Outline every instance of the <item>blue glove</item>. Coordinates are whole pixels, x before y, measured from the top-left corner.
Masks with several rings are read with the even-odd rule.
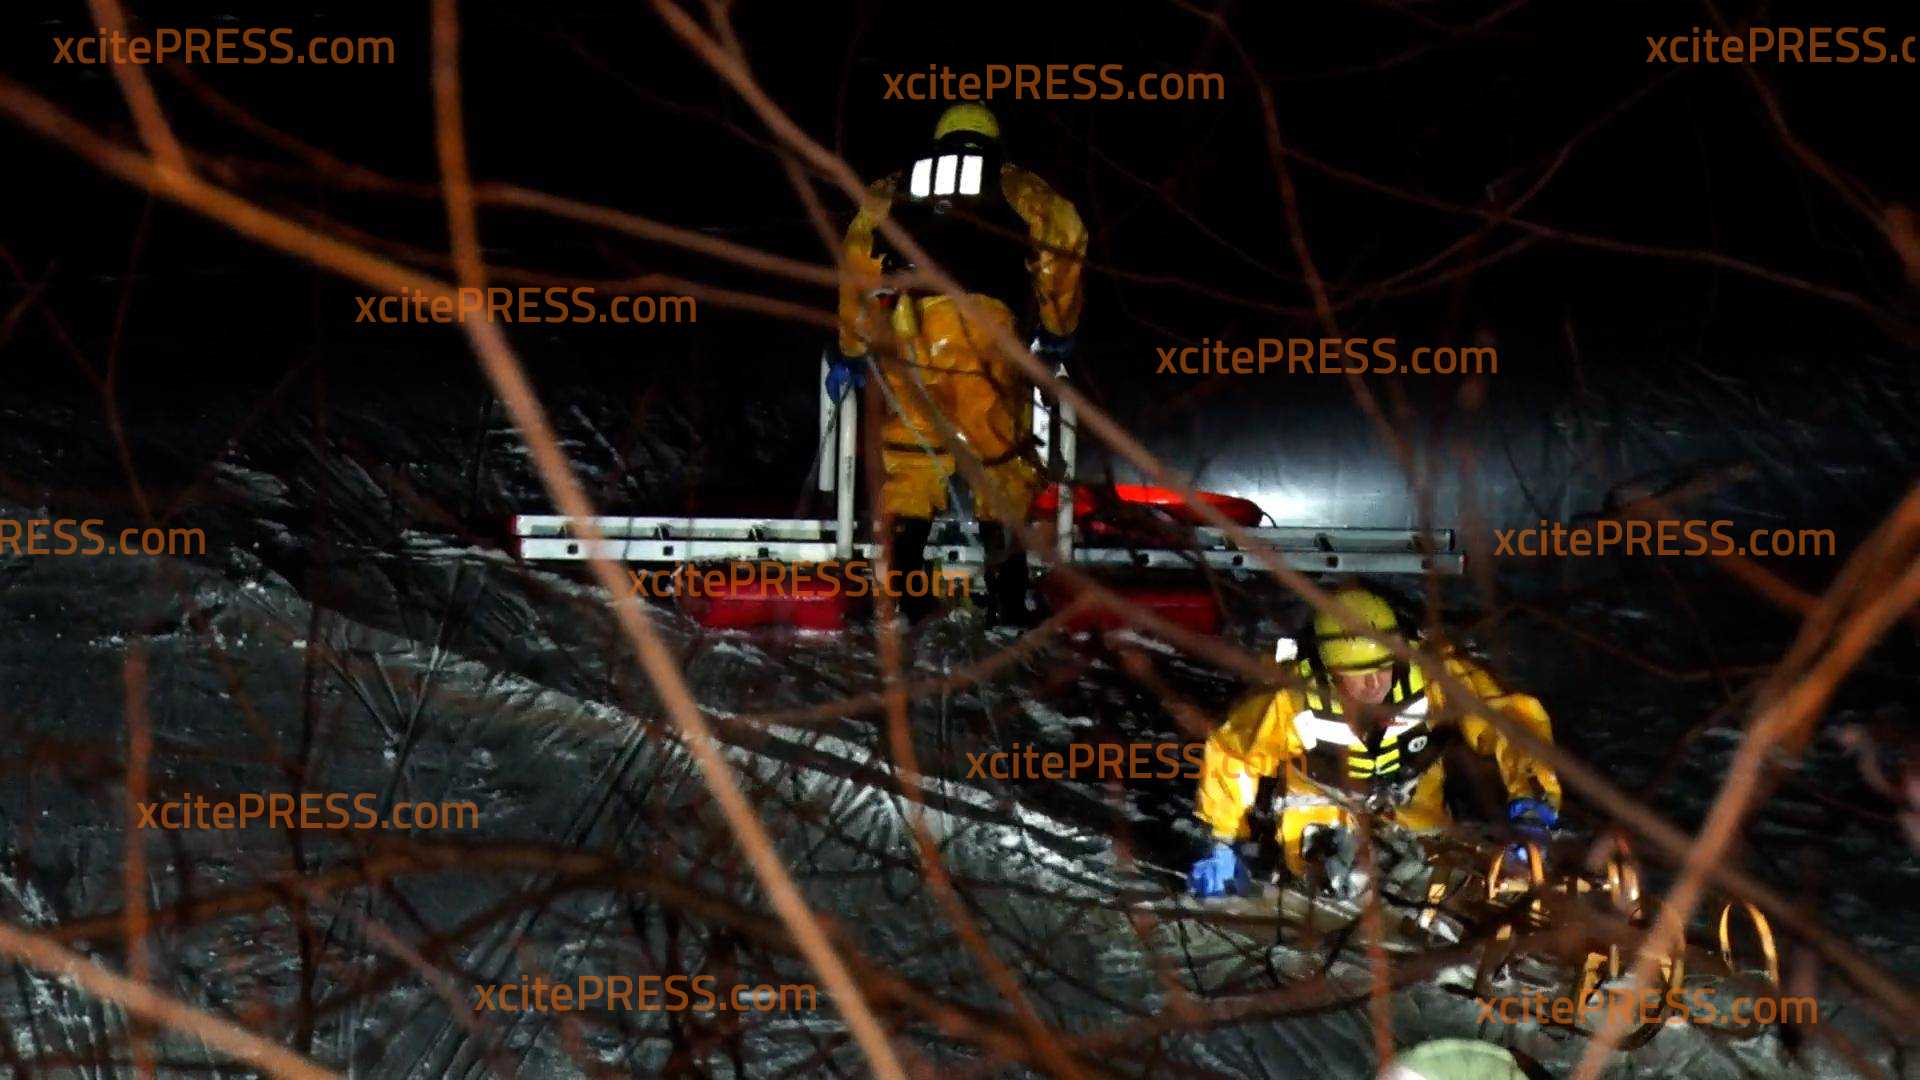
[[[1531,798],[1516,798],[1509,802],[1507,808],[1508,823],[1522,840],[1508,848],[1507,858],[1524,866],[1528,859],[1527,846],[1529,841],[1543,850],[1551,838],[1551,830],[1557,825],[1558,815],[1549,802]]]
[[[1532,798],[1517,798],[1510,801],[1507,807],[1508,821],[1516,830],[1529,839],[1543,841],[1549,837],[1551,829],[1557,825],[1558,815],[1549,802]]]
[[[1249,877],[1246,867],[1239,859],[1232,844],[1217,840],[1208,855],[1196,861],[1189,874],[1189,886],[1194,895],[1203,898],[1210,898],[1228,894],[1242,895],[1248,891]]]
[[[830,400],[837,402],[844,397],[849,387],[864,387],[867,375],[864,359],[855,359],[837,358],[830,362],[824,385]]]
[[[1075,335],[1056,336],[1041,328],[1036,334],[1033,345],[1033,351],[1040,358],[1048,362],[1050,367],[1061,364],[1070,359],[1075,350],[1076,340]]]

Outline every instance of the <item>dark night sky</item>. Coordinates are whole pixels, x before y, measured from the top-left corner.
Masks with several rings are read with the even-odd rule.
[[[915,148],[940,106],[882,100],[886,72],[1005,63],[1122,63],[1132,70],[1217,70],[1228,80],[1225,103],[1001,103],[1012,153],[1079,202],[1095,236],[1086,348],[1110,374],[1141,369],[1155,343],[1318,333],[1280,209],[1250,64],[1272,89],[1283,139],[1307,155],[1423,196],[1480,207],[1525,188],[1568,140],[1591,128],[1524,218],[1626,242],[1721,251],[1846,291],[1911,320],[1911,293],[1886,245],[1860,215],[1786,160],[1741,69],[1723,65],[1674,69],[1645,63],[1645,35],[1683,32],[1708,20],[1705,7],[1659,3],[1572,5],[1534,2],[1465,35],[1434,28],[1485,20],[1487,5],[1229,4],[1226,34],[1175,4],[854,5],[742,4],[736,22],[759,76],[807,130],[874,176]],[[820,249],[752,114],[673,40],[646,4],[462,4],[468,128],[475,174],[616,207],[772,250],[819,260]],[[1343,310],[1345,333],[1554,342],[1573,319],[1587,346],[1624,362],[1696,350],[1713,362],[1743,363],[1772,352],[1889,350],[1892,337],[1861,312],[1710,267],[1539,241],[1457,280]],[[352,363],[362,342],[451,357],[461,346],[453,331],[368,332],[350,325],[358,286],[335,281],[167,206],[154,210],[136,271],[127,363],[172,384],[273,374],[317,344],[333,363]],[[389,68],[196,67],[194,74],[265,121],[340,158],[410,182],[434,181],[425,5],[309,5],[272,15],[231,5],[134,5],[150,26],[293,26],[298,32],[393,35],[399,62]],[[0,137],[14,183],[0,241],[79,338],[103,346],[147,200],[9,124]],[[1915,183],[1902,125],[1916,75],[1900,66],[1766,65],[1762,71],[1805,141],[1886,202],[1912,203]],[[444,216],[436,203],[323,184],[287,156],[218,115],[168,73],[155,75],[184,142],[225,163],[242,191],[271,208],[323,213],[383,242],[444,251]],[[1470,231],[1473,220],[1381,196],[1293,164],[1312,254],[1337,294],[1413,267]],[[662,271],[828,307],[826,293],[527,214],[488,212],[481,233],[495,262],[590,278]],[[52,64],[52,35],[87,30],[84,4],[9,10],[8,75],[115,139],[133,135],[107,70]],[[819,332],[707,305],[697,329],[654,330],[639,347],[651,358],[710,365],[720,355],[812,363]],[[632,365],[634,335],[574,329],[516,333],[536,369]],[[1841,21],[1826,4],[1770,7],[1772,25]],[[33,319],[12,348],[53,349]],[[1475,250],[1491,256],[1520,236],[1501,229]]]

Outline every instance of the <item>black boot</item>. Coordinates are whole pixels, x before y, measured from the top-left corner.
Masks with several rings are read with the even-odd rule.
[[[985,574],[987,595],[986,611],[990,625],[999,626],[1026,627],[1033,624],[1027,607],[1028,579],[1027,553],[1013,538],[1009,529],[1000,523],[981,522],[980,531],[986,554]]]
[[[892,522],[891,586],[895,589],[895,602],[910,623],[918,623],[936,612],[939,606],[938,599],[927,586],[931,575],[924,551],[932,526],[931,519],[896,517]]]

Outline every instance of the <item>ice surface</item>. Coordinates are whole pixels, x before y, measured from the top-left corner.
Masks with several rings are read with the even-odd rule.
[[[122,909],[124,664],[136,648],[148,655],[156,793],[286,791],[300,746],[308,788],[479,804],[481,828],[427,843],[473,845],[473,855],[375,889],[353,883],[313,902],[304,952],[297,909],[282,896],[155,933],[155,968],[175,995],[234,1013],[359,1076],[476,1075],[498,1053],[534,1076],[581,1075],[576,1056],[644,1076],[695,1063],[714,1076],[863,1070],[835,1009],[742,1018],[631,1012],[584,1026],[560,1015],[463,1014],[376,940],[381,927],[422,948],[459,989],[524,973],[710,971],[776,983],[814,978],[769,927],[766,904],[627,648],[613,634],[608,598],[572,574],[517,565],[481,529],[510,510],[541,508],[527,462],[494,419],[480,443],[492,448],[475,482],[471,420],[350,406],[330,420],[338,450],[322,455],[289,423],[222,452],[210,498],[187,511],[217,539],[206,559],[0,558],[0,675],[15,743],[37,751],[0,791],[7,843],[0,881],[8,918],[31,927],[112,917]],[[748,724],[739,719],[883,689],[873,635],[708,635],[664,607],[646,613],[684,669],[798,883],[867,964],[988,1030],[1013,1030],[1007,1004],[954,933],[951,911],[921,877],[915,829],[923,823],[970,915],[1048,1025],[1086,1038],[1090,1056],[1122,1075],[1163,1076],[1184,1067],[1238,1076],[1366,1077],[1373,1070],[1364,967],[1343,957],[1315,984],[1323,957],[1196,920],[1144,921],[1124,896],[1173,889],[1196,838],[1185,782],[966,781],[967,751],[1078,740],[1169,741],[1185,737],[1158,698],[1125,675],[1120,652],[1135,649],[1201,710],[1218,710],[1239,686],[1201,663],[1129,637],[1036,653],[980,685],[915,698],[908,722],[922,778],[903,799],[881,712]],[[1682,736],[1721,704],[1723,672],[1777,656],[1787,624],[1690,575],[1691,609],[1676,610],[1671,576],[1652,567],[1589,590],[1542,575],[1505,584],[1614,650],[1593,649],[1523,611],[1477,626],[1467,643],[1549,705],[1560,739],[1680,823],[1696,823],[1741,734],[1737,710]],[[1912,895],[1920,868],[1894,835],[1833,806],[1871,804],[1851,757],[1823,737],[1749,830],[1755,872],[1817,897],[1830,924],[1904,978],[1920,973],[1920,946],[1896,897]],[[372,857],[353,834],[308,835],[297,852],[283,830],[145,836],[153,907],[247,891],[300,865],[309,877]],[[1774,1035],[1740,1041],[1676,1026],[1614,1064],[1611,1076],[1843,1075],[1817,1041],[1793,1059]],[[40,1058],[114,1053],[125,1019],[58,981],[27,975],[0,993],[14,1052]],[[1394,994],[1396,1040],[1463,1034],[1509,1041],[1557,1072],[1579,1056],[1583,1039],[1519,1025],[1481,1031],[1455,972]],[[907,666],[916,678],[951,675],[1007,643],[958,615],[911,634]],[[496,859],[519,848],[600,853],[656,888],[564,882],[562,873]],[[1834,703],[1835,722],[1859,720],[1912,690],[1910,666],[1878,656]],[[942,1068],[983,1060],[977,1045],[894,1001],[915,1051]],[[1870,1059],[1892,1064],[1895,1047],[1874,1020],[1837,990],[1823,1019]],[[1255,1017],[1167,1025],[1170,984]],[[1291,612],[1256,591],[1237,598],[1247,641],[1271,634]],[[572,440],[592,476],[614,477],[612,442],[577,429]],[[126,961],[114,932],[98,929],[73,943],[118,970]],[[1488,612],[1469,581],[1448,592],[1461,626]],[[207,1051],[165,1035],[162,1057],[187,1067]],[[634,467],[676,460],[667,439],[634,449]],[[44,426],[14,427],[14,440],[58,441]],[[44,446],[15,458],[29,477]]]

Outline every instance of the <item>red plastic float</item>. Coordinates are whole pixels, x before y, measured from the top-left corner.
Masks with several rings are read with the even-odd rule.
[[[833,575],[783,575],[776,564],[735,563],[680,567],[675,573],[675,603],[690,618],[711,629],[747,629],[782,626],[810,630],[839,630],[846,626],[855,605],[845,577]],[[1161,521],[1191,527],[1204,524],[1197,511],[1171,489],[1132,484],[1099,486],[1075,485],[1074,519],[1094,537],[1124,536],[1141,518],[1128,519],[1128,514],[1162,515]],[[1197,634],[1218,635],[1224,618],[1214,593],[1204,583],[1130,582],[1123,579],[1106,584],[1113,593],[1169,622]],[[1243,527],[1257,526],[1264,515],[1251,500],[1213,492],[1195,492],[1197,499]],[[1104,632],[1129,626],[1122,612],[1096,605],[1077,613],[1066,628],[1071,632]],[[1060,578],[1047,576],[1039,587],[1057,611],[1072,601],[1071,590]],[[1048,485],[1034,500],[1033,517],[1046,521],[1057,513],[1059,485]]]
[[[1075,484],[1073,514],[1077,523],[1122,509],[1157,510],[1178,523],[1193,526],[1206,524],[1197,512],[1179,493],[1170,489],[1136,484],[1120,484],[1110,487]],[[1249,527],[1258,525],[1263,516],[1261,509],[1250,500],[1220,493],[1195,492],[1197,500],[1218,510],[1237,525]],[[1057,484],[1051,484],[1039,493],[1033,504],[1033,515],[1038,518],[1050,518],[1057,512],[1059,493]]]
[[[1123,582],[1106,582],[1104,586],[1128,603],[1196,634],[1212,636],[1220,632],[1223,620],[1221,610],[1214,593],[1203,585],[1179,586],[1164,584],[1130,584]],[[1121,612],[1096,602],[1075,613],[1064,628],[1070,633],[1099,633],[1126,628],[1132,625]],[[1064,610],[1074,599],[1076,592],[1065,580],[1055,575],[1049,575],[1040,581],[1040,589],[1055,611]]]
[[[766,564],[715,564],[697,569],[685,566],[676,572],[675,602],[679,609],[704,627],[712,629],[746,629],[781,626],[807,630],[840,630],[846,625],[852,604],[845,576],[800,576],[797,581],[781,575],[770,575]]]

